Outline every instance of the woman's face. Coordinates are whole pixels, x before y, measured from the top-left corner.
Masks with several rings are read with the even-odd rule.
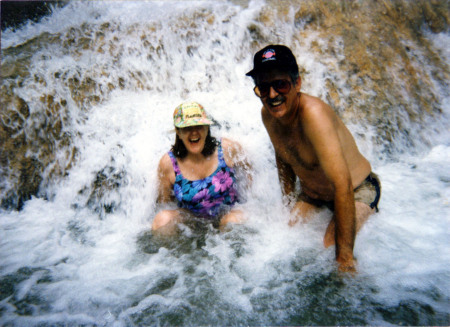
[[[205,142],[209,127],[206,125],[202,125],[200,126],[194,126],[182,128],[176,128],[176,132],[178,136],[185,146],[188,152],[192,154],[199,154],[204,150]]]

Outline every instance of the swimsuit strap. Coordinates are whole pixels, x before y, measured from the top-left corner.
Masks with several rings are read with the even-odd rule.
[[[222,145],[221,141],[219,141],[218,146],[218,166],[221,167],[225,167],[227,166],[225,161],[224,158],[223,152]]]
[[[179,167],[175,156],[172,151],[169,151],[168,153],[172,163],[174,170],[177,175],[182,173],[181,172],[181,171]]]

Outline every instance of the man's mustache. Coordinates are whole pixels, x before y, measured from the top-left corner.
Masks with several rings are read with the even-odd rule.
[[[283,102],[285,101],[285,97],[281,96],[277,96],[277,97],[273,99],[269,99],[267,102],[271,105],[273,105],[273,103],[280,102],[280,101]]]

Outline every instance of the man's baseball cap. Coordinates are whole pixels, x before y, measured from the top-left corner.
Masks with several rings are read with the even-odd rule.
[[[193,126],[205,125],[209,125],[214,124],[207,116],[203,106],[196,102],[185,102],[176,107],[173,116],[174,122],[174,126],[178,128],[183,128]]]
[[[258,73],[272,68],[277,68],[281,70],[286,71],[298,73],[298,66],[296,60],[294,56],[289,48],[283,45],[268,45],[262,49],[257,52],[254,57],[254,68],[245,75],[253,77]]]

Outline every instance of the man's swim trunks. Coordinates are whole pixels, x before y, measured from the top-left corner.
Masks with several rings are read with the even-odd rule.
[[[234,205],[237,200],[237,193],[235,187],[236,182],[234,170],[233,168],[228,167],[224,159],[221,143],[219,143],[218,150],[218,167],[211,175],[203,179],[192,181],[183,177],[179,167],[175,156],[171,150],[169,153],[176,176],[174,187],[174,194],[180,208],[187,209],[196,215],[206,218],[213,218],[220,214],[225,210]]]
[[[381,195],[381,186],[380,181],[378,177],[375,173],[371,172],[365,180],[354,190],[354,194],[355,202],[362,202],[370,206],[373,210],[374,207],[378,213],[378,205]]]
[[[354,198],[355,202],[361,202],[366,204],[372,208],[375,208],[378,213],[378,205],[381,195],[381,185],[378,177],[375,173],[371,172],[363,182],[359,186],[354,189]],[[310,197],[305,194],[301,193],[298,198],[298,200],[304,201],[313,205],[317,207],[327,206],[330,210],[334,211],[334,201],[326,201],[315,199]]]

